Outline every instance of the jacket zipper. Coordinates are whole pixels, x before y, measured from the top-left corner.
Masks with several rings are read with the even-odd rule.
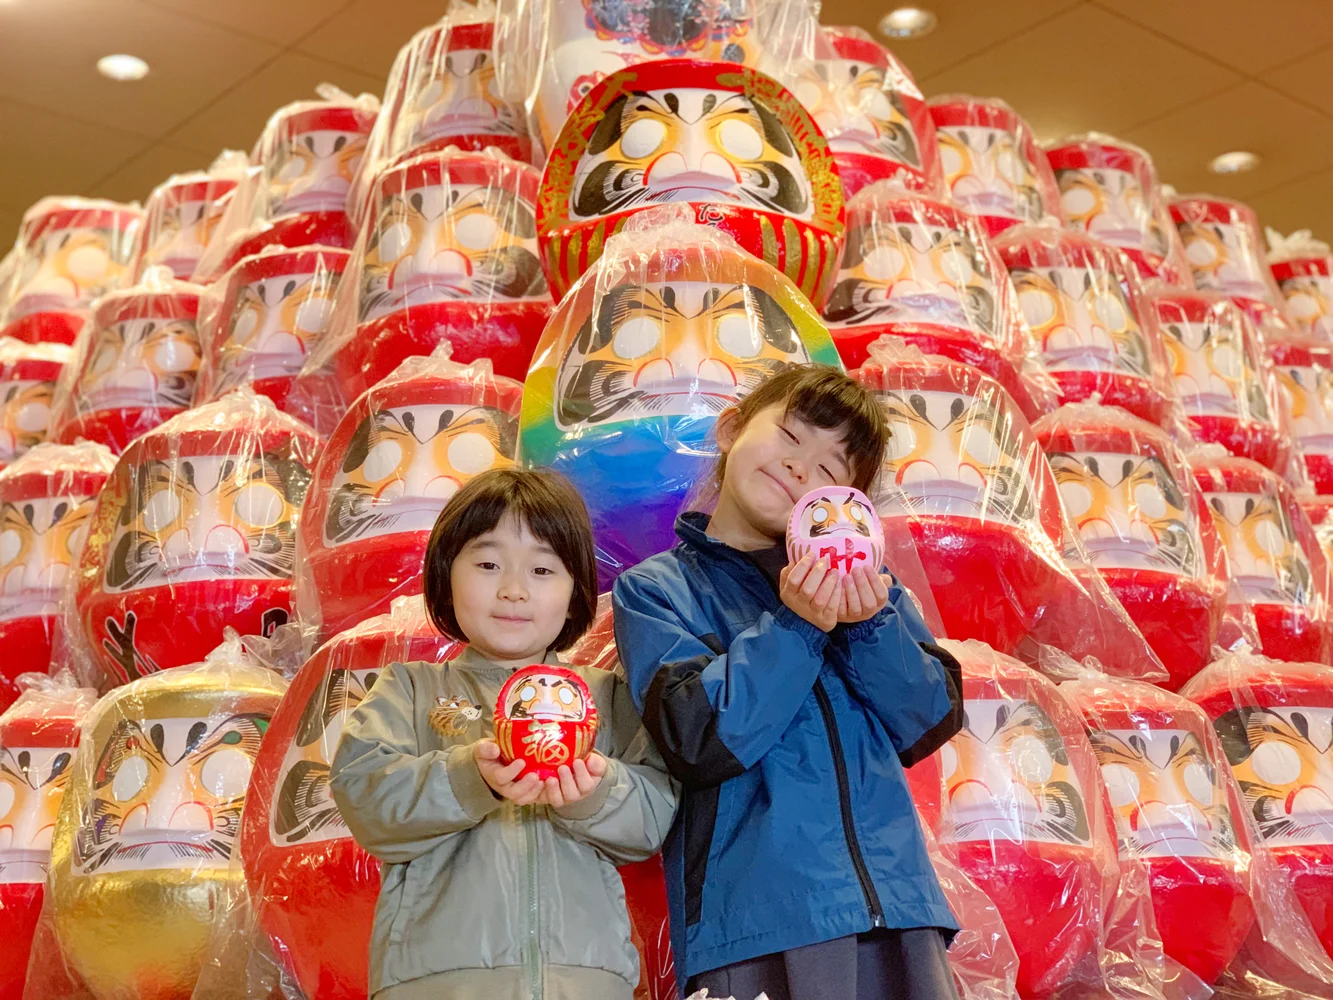
[[[826,733],[832,754],[838,790],[844,836],[851,860],[856,871],[872,920],[872,927],[877,928],[886,926],[879,898],[860,849],[854,827],[849,784],[842,746],[833,708],[821,679],[817,679],[813,688],[825,725]]]
[[[538,850],[536,826],[531,807],[519,807],[521,820],[525,829],[526,863],[529,901],[528,914],[528,958],[530,994],[531,1000],[542,1000],[543,994],[538,917],[538,885],[536,859]]]

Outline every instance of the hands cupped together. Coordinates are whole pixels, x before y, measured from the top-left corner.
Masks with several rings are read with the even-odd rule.
[[[520,759],[507,764],[502,764],[499,746],[492,739],[483,739],[473,745],[473,756],[482,777],[497,796],[520,805],[548,805],[556,809],[578,802],[593,792],[606,774],[609,761],[600,754],[593,751],[586,760],[576,760],[572,765],[560,765],[557,776],[542,780],[534,773],[523,774],[525,763]]]
[[[879,612],[887,603],[890,578],[861,565],[844,575],[840,574],[823,559],[817,561],[808,555],[797,562],[784,568],[780,576],[780,598],[788,608],[823,631],[830,631],[839,623],[853,623],[867,620]]]

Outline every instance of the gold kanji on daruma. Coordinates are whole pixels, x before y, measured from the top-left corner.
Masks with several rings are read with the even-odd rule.
[[[520,759],[525,761],[524,775],[535,772],[541,779],[555,776],[559,766],[587,757],[593,748],[598,726],[598,712],[586,683],[575,671],[556,665],[533,665],[515,672],[500,690],[495,710],[495,736],[505,763]]]

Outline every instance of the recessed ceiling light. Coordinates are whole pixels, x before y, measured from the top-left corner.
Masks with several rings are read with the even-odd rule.
[[[900,7],[883,16],[879,23],[879,29],[886,37],[899,39],[920,37],[932,31],[937,25],[936,15],[929,11],[914,7]]]
[[[1247,172],[1256,168],[1260,162],[1260,157],[1255,153],[1248,151],[1230,151],[1215,157],[1209,164],[1209,171],[1218,174],[1230,174]]]
[[[97,63],[97,70],[104,76],[117,81],[131,81],[143,79],[149,73],[149,66],[145,61],[135,56],[126,54],[114,54],[100,58]]]

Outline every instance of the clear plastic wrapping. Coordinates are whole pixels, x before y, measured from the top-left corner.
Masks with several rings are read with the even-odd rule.
[[[203,287],[173,279],[165,266],[150,268],[138,285],[102,296],[95,305],[88,327],[76,343],[75,354],[54,401],[51,438],[68,444],[80,439],[99,442],[119,455],[132,440],[190,407],[200,364],[200,341],[197,323]]]
[[[607,75],[574,108],[551,151],[541,183],[536,211],[539,251],[553,293],[558,302],[599,257],[608,241],[633,215],[667,201],[687,205],[698,222],[727,232],[746,250],[783,272],[818,308],[826,297],[835,273],[844,220],[842,189],[833,155],[813,118],[791,92],[763,73],[732,63],[670,59],[639,65]],[[575,4],[559,4],[563,9],[585,15]]]
[[[199,664],[142,678],[103,697],[85,720],[55,828],[47,893],[29,967],[25,1000],[189,1000],[208,948],[216,910],[241,875],[230,866],[256,756],[287,685],[279,675],[248,660],[234,634]]]
[[[79,740],[81,720],[96,700],[96,691],[75,687],[72,676],[66,673],[56,677],[33,673],[23,678],[23,694],[0,715],[0,828],[5,834],[0,853],[0,947],[0,1000],[22,1000],[31,946],[41,909],[49,866],[53,828],[71,771],[70,762]]]
[[[1059,389],[1027,362],[1033,348],[1015,290],[1002,260],[991,246],[980,223],[959,209],[919,196],[908,195],[890,183],[878,183],[861,191],[847,205],[847,230],[837,277],[823,314],[843,361],[850,368],[864,363],[875,340],[885,334],[903,338],[928,353],[944,355],[980,368],[1001,383],[1031,420],[1052,407]]]
[[[522,382],[552,305],[538,257],[534,208],[540,176],[536,168],[510,159],[499,151],[467,152],[450,149],[421,155],[384,170],[372,183],[367,217],[336,303],[330,333],[306,365],[306,377],[321,369],[330,371],[346,405],[412,355],[427,355],[444,340],[452,343],[453,357],[464,363],[488,357],[499,374]]]
[[[524,464],[550,467],[572,479],[590,507],[602,590],[624,569],[674,544],[674,520],[692,486],[710,472],[717,450],[711,438],[717,415],[775,371],[791,363],[817,362],[841,367],[835,347],[816,313],[789,278],[748,254],[723,230],[691,223],[689,210],[660,209],[609,240],[605,252],[557,307],[537,347],[524,392],[518,455]]]
[[[1220,537],[1227,551],[1233,592],[1238,591],[1254,618],[1262,654],[1279,660],[1333,662],[1333,608],[1330,604],[1330,581],[1328,565],[1314,528],[1290,486],[1275,473],[1247,459],[1210,454],[1206,448],[1190,455],[1191,469],[1205,495]]]
[[[141,281],[149,268],[164,265],[177,279],[187,280],[191,277],[217,229],[233,192],[244,177],[248,162],[244,153],[228,149],[207,170],[174,175],[154,189],[146,203],[143,222],[138,234],[131,274],[134,281]]]
[[[1085,400],[1097,392],[1106,405],[1119,406],[1152,423],[1163,424],[1168,418],[1174,393],[1167,357],[1154,312],[1131,261],[1120,251],[1082,233],[1045,226],[1017,226],[1001,235],[994,244],[1017,292],[1019,306],[1033,336],[1041,367],[1057,384],[1066,403]]]
[[[936,96],[929,101],[929,112],[934,123],[945,181],[953,204],[978,218],[992,237],[1019,223],[1040,224],[1049,219],[1058,225],[1061,215],[1061,194],[1049,162],[1026,121],[1000,98],[981,98],[963,94]]]
[[[1090,561],[1171,674],[1166,686],[1175,690],[1205,665],[1223,624],[1230,581],[1225,549],[1188,462],[1164,431],[1120,409],[1087,403],[1066,406],[1038,421],[1034,429],[1050,463],[1067,514]]]
[[[53,343],[28,343],[8,337],[0,337],[0,470],[23,455],[31,448],[47,440],[52,429],[52,415],[59,383],[73,356],[73,349],[65,344]]]
[[[1281,302],[1273,277],[1266,266],[1264,238],[1256,213],[1248,205],[1211,195],[1178,195],[1170,201],[1170,212],[1181,238],[1196,287],[1202,291],[1213,291],[1227,296],[1265,301],[1274,304]]]
[[[1267,352],[1283,394],[1295,449],[1316,492],[1322,495],[1333,494],[1333,343],[1306,337],[1279,340],[1268,345]]]
[[[902,533],[907,532],[937,605],[944,634],[956,640],[982,639],[1003,653],[1036,657],[1036,644],[1052,645],[1076,656],[1105,655],[1111,669],[1129,676],[1156,678],[1166,675],[1142,637],[1093,570],[1061,508],[1060,492],[1033,430],[1002,387],[977,369],[945,358],[923,356],[917,349],[887,337],[872,347],[870,360],[851,375],[874,392],[885,406],[892,434],[874,500],[882,520],[889,551],[909,545]],[[899,560],[891,554],[887,563],[895,569]]]
[[[1063,139],[1046,147],[1047,157],[1060,190],[1062,215],[1068,228],[1085,232],[1107,244],[1125,250],[1146,281],[1188,289],[1193,287],[1190,266],[1168,209],[1152,159],[1144,149],[1106,134],[1092,132]]]
[[[0,472],[0,710],[19,694],[15,681],[23,672],[46,672],[50,667],[61,604],[73,566],[81,550],[94,503],[113,467],[116,459],[106,448],[87,441],[74,445],[40,444]]]
[[[1333,341],[1333,253],[1327,243],[1313,238],[1309,230],[1300,230],[1285,237],[1269,227],[1266,232],[1269,249],[1267,256],[1269,271],[1278,288],[1286,315],[1302,334],[1324,341]]]
[[[315,463],[298,539],[296,606],[299,616],[326,637],[385,610],[396,597],[420,593],[425,547],[439,512],[459,487],[480,472],[510,464],[515,456],[522,385],[494,374],[489,360],[464,366],[450,360],[447,342],[435,356],[407,358],[391,375],[360,396],[337,425]]]
[[[335,308],[335,297],[352,256],[345,250],[319,245],[292,249],[270,246],[237,262],[224,277],[206,290],[199,304],[199,338],[202,357],[194,397],[196,403],[211,402],[240,386],[249,386],[257,393],[272,400],[278,408],[316,424],[322,420],[326,411],[337,408],[335,391],[328,384],[328,373],[316,368],[314,377],[296,394],[292,393],[298,376],[329,331]]]
[[[18,257],[11,280],[8,305],[1,320],[6,324],[0,334],[31,342],[72,343],[93,300],[128,279],[129,266],[142,215],[139,205],[73,197],[46,197],[37,202],[24,214],[16,246]]]
[[[310,429],[246,388],[172,418],[132,442],[120,458],[93,511],[87,537],[63,608],[64,628],[79,675],[103,690],[159,670],[198,661],[221,640],[227,625],[244,635],[267,635],[289,619],[298,521],[319,441]]]
[[[1201,292],[1167,292],[1151,298],[1158,325],[1169,356],[1176,395],[1195,440],[1223,445],[1229,451],[1281,472],[1291,458],[1293,447],[1277,380],[1257,332],[1242,309],[1228,298]]]

